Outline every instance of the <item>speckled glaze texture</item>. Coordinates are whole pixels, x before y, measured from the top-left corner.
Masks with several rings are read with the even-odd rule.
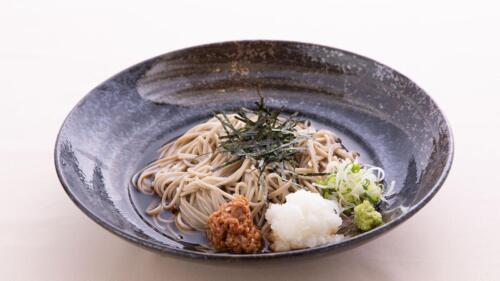
[[[90,217],[102,226],[121,237],[152,250],[194,258],[239,261],[315,255],[338,252],[361,244],[386,232],[407,219],[427,203],[442,185],[451,166],[453,155],[453,141],[450,129],[441,111],[428,95],[411,80],[390,68],[365,57],[333,48],[304,43],[272,41],[241,41],[211,44],[177,51],[156,57],[129,68],[101,84],[82,99],[65,120],[57,139],[55,150],[55,164],[61,183],[72,200]],[[130,183],[131,177],[146,163],[155,157],[154,152],[163,144],[180,135],[188,128],[207,119],[214,110],[231,110],[243,105],[250,106],[257,100],[256,87],[259,87],[270,107],[283,107],[290,112],[296,111],[314,122],[338,132],[352,148],[362,152],[362,160],[383,167],[387,174],[387,182],[395,181],[394,190],[388,192],[388,202],[380,205],[386,222],[382,226],[337,244],[289,252],[240,255],[197,251],[154,230],[144,221],[132,203]]]

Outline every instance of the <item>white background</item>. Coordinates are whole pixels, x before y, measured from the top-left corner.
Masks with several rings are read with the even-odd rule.
[[[500,7],[492,1],[311,1],[167,1],[132,3],[124,1],[8,1],[0,0],[0,280],[255,280],[272,278],[276,280],[500,280],[500,178],[499,174],[500,140]],[[456,143],[455,163],[447,181],[435,198],[418,214],[388,234],[368,244],[348,252],[290,266],[288,262],[264,266],[202,264],[157,255],[120,240],[91,221],[69,200],[57,180],[53,164],[53,147],[58,129],[67,113],[90,89],[124,68],[158,54],[198,44],[235,39],[278,39],[310,42],[333,46],[371,57],[404,73],[426,89],[447,115],[454,131]]]

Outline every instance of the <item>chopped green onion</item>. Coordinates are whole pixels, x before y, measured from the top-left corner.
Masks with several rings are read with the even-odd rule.
[[[383,184],[380,184],[384,177],[384,171],[380,168],[361,164],[347,160],[342,160],[334,164],[333,172],[319,180],[316,183],[322,190],[321,194],[327,199],[336,200],[345,210],[350,209],[360,204],[365,200],[367,200],[375,205],[382,199]]]
[[[354,173],[356,173],[360,171],[361,169],[361,165],[357,163],[356,163],[352,164],[351,172],[352,171]]]

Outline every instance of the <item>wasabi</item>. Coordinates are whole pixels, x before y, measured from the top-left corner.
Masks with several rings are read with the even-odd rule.
[[[374,206],[368,200],[364,200],[361,204],[357,205],[354,209],[354,221],[357,228],[363,231],[367,231],[383,223],[382,216],[379,212],[375,210]]]

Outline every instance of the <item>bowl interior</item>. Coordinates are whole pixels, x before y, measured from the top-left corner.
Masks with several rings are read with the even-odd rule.
[[[122,237],[155,250],[194,257],[236,259],[289,256],[338,250],[357,245],[386,231],[409,217],[427,202],[442,184],[451,164],[453,146],[449,128],[442,114],[433,101],[412,81],[388,67],[366,58],[344,51],[315,45],[289,42],[247,41],[213,44],[181,50],[154,58],[127,69],[97,87],[78,104],[66,119],[57,140],[55,155],[56,165],[61,182],[70,196],[81,209],[98,223]],[[143,211],[150,199],[131,188],[131,177],[157,156],[156,152],[163,144],[174,139],[191,127],[208,119],[214,110],[230,110],[242,106],[251,107],[258,98],[256,88],[261,90],[268,106],[283,107],[289,112],[298,112],[317,126],[332,129],[340,135],[347,148],[360,152],[362,161],[383,167],[386,172],[387,182],[395,181],[394,189],[387,190],[388,202],[381,205],[386,222],[383,226],[335,245],[283,253],[264,253],[252,255],[236,255],[208,252],[195,247],[198,237],[187,235],[181,239],[175,239],[155,227]]]

